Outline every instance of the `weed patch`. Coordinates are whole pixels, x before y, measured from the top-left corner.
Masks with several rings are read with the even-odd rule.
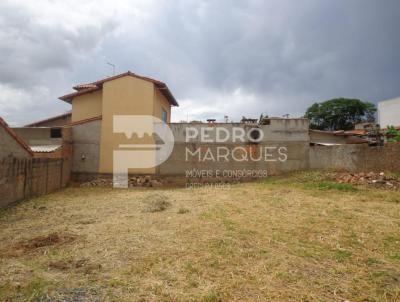
[[[348,192],[354,192],[358,191],[358,188],[350,184],[341,183],[329,182],[316,182],[314,183],[307,183],[303,186],[307,189],[327,190],[334,190]]]
[[[180,208],[177,213],[178,214],[185,214],[190,212],[190,210],[186,208]]]
[[[349,258],[353,254],[349,251],[345,250],[336,250],[334,253],[334,257],[338,262],[342,262]]]

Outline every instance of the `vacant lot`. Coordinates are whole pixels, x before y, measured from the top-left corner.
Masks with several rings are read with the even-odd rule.
[[[237,185],[223,189],[116,190],[97,188],[72,188],[25,202],[0,214],[0,301],[259,301],[400,301],[400,192],[376,190],[325,181],[319,173],[300,173],[284,178],[274,178],[259,182]]]

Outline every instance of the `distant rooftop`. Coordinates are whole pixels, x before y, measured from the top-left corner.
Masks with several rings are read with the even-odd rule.
[[[59,97],[59,99],[69,103],[71,103],[72,99],[75,97],[102,89],[104,83],[110,81],[117,79],[122,77],[129,76],[137,78],[153,83],[156,87],[165,97],[172,106],[180,106],[165,83],[151,78],[138,75],[129,71],[121,74],[109,77],[89,83],[82,84],[76,85],[72,88],[77,92],[70,93],[63,96]]]

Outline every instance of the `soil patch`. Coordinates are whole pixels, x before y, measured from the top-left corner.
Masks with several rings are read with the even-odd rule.
[[[40,248],[50,246],[67,244],[73,242],[76,238],[76,236],[71,234],[53,232],[48,235],[40,236],[30,239],[21,241],[14,245],[13,249],[18,251],[27,252]]]

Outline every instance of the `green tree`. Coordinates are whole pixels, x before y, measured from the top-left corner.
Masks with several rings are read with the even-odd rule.
[[[362,122],[372,122],[376,119],[374,117],[376,110],[375,104],[360,101],[359,99],[337,98],[319,103],[315,103],[306,110],[305,117],[310,120],[310,126],[312,129],[327,130],[349,130],[354,129],[354,124]]]
[[[400,131],[395,129],[395,127],[393,126],[389,126],[387,130],[386,134],[388,138],[388,142],[400,142]]]
[[[268,114],[261,113],[261,115],[260,115],[258,123],[261,124],[263,124],[265,119],[268,119],[269,115],[268,117]]]

